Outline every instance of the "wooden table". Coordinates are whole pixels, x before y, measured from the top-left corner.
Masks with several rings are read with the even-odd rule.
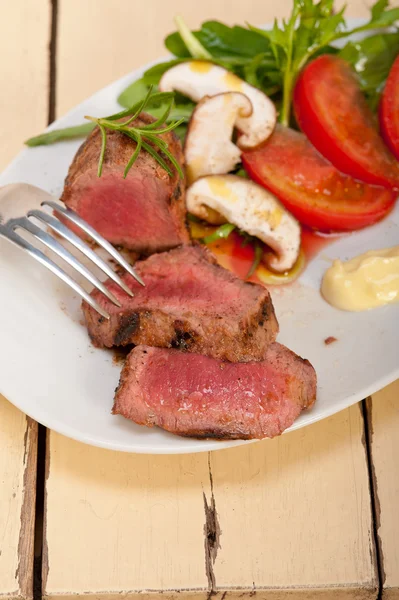
[[[274,440],[215,453],[180,456],[128,456],[85,446],[39,427],[0,396],[0,599],[62,597],[165,599],[227,597],[290,598],[399,598],[399,381],[369,399],[322,422]],[[287,14],[291,0],[242,2],[237,0],[144,0],[13,0],[0,0],[2,31],[0,38],[0,106],[3,117],[0,129],[0,169],[19,151],[25,138],[42,130],[49,120],[60,115],[98,89],[141,64],[163,54],[162,39],[173,27],[172,15],[181,12],[193,27],[209,17],[231,22],[262,22]],[[348,14],[365,15],[363,0],[350,1]]]

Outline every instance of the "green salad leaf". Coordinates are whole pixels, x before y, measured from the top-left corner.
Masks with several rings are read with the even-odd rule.
[[[270,50],[269,45],[262,35],[241,26],[236,26],[230,27],[217,21],[207,21],[202,24],[200,31],[193,31],[192,34],[200,43],[210,56],[211,61],[216,59],[232,65],[240,65],[250,60],[255,56]],[[168,50],[177,57],[181,59],[198,58],[192,54],[183,40],[178,30],[165,38],[165,45]]]
[[[177,26],[179,34],[189,53],[193,57],[197,59],[204,60],[211,60],[212,56],[202,44],[198,38],[194,36],[184,21],[180,16],[175,17],[175,22]]]
[[[317,4],[310,0],[294,0],[294,6],[290,17],[287,21],[283,20],[280,25],[276,20],[273,27],[270,31],[263,31],[250,25],[251,30],[256,31],[266,37],[270,42],[279,70],[283,73],[282,98],[280,120],[282,124],[289,125],[291,117],[292,95],[296,80],[300,72],[310,59],[319,53],[324,53],[324,49],[338,40],[353,34],[373,29],[384,28],[399,20],[399,9],[387,9],[389,0],[378,0],[372,7],[370,20],[365,24],[351,30],[346,28],[344,16],[345,7],[335,13],[333,0],[320,0]],[[370,46],[369,51],[373,51]]]
[[[390,70],[396,57],[399,55],[399,32],[395,33],[389,33],[379,34],[368,37],[356,42],[348,42],[344,48],[339,52],[340,56],[352,65],[357,74],[360,85],[368,100],[370,105],[373,110],[377,109],[382,91]]]
[[[272,97],[279,111],[280,121],[286,125],[292,125],[292,96],[297,77],[308,61],[321,54],[337,53],[351,64],[358,76],[360,84],[372,108],[377,109],[379,98],[391,66],[399,51],[399,29],[389,31],[399,19],[399,7],[389,7],[389,0],[377,0],[370,10],[370,18],[366,23],[351,30],[347,28],[344,17],[345,7],[338,11],[334,10],[334,0],[293,0],[293,8],[289,18],[280,22],[276,21],[270,30],[263,30],[251,25],[230,27],[218,21],[212,20],[204,22],[199,30],[191,32],[181,17],[175,18],[178,30],[165,38],[165,46],[174,56],[173,60],[155,65],[146,71],[141,79],[128,86],[118,97],[119,104],[127,109],[148,94],[149,87],[154,85],[154,93],[164,72],[177,64],[193,58],[209,60],[226,68]],[[180,94],[176,94],[174,107],[170,111],[167,123],[183,119],[182,123],[175,131],[183,139],[195,104]],[[27,141],[27,145],[39,145],[87,134],[89,125],[83,125],[81,129],[77,127],[45,133]],[[374,33],[359,41],[348,41],[341,50],[335,43],[351,35],[364,32]],[[157,118],[166,110],[167,104],[161,101],[145,109]]]

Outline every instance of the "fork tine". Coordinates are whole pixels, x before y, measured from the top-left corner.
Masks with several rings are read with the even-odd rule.
[[[110,319],[110,316],[106,310],[76,282],[63,270],[38,249],[18,235],[17,233],[1,225],[0,226],[0,235],[15,245],[26,251],[31,256],[56,275],[68,285],[76,292],[93,308],[106,319]]]
[[[105,285],[101,282],[83,265],[67,250],[56,240],[50,235],[24,217],[20,219],[13,219],[13,230],[17,227],[21,228],[29,232],[42,242],[46,246],[64,260],[84,277],[95,287],[99,290],[112,302],[120,308],[121,304]]]
[[[118,263],[142,285],[145,286],[145,284],[141,278],[132,267],[114,247],[101,236],[97,233],[95,229],[93,228],[73,211],[65,208],[59,204],[52,201],[44,201],[40,204],[43,206],[45,205],[52,208],[57,212],[61,213],[65,217],[79,227],[95,241],[99,245],[109,253]]]
[[[110,278],[122,288],[129,296],[133,297],[134,295],[130,289],[113,269],[94,252],[93,250],[65,225],[59,221],[54,217],[43,211],[36,210],[32,210],[27,213],[27,217],[35,217],[46,224],[58,234],[75,246]]]

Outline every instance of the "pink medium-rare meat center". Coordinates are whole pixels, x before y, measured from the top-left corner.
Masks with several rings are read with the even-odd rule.
[[[83,308],[90,336],[96,345],[107,347],[132,344],[140,344],[184,350],[233,361],[261,360],[269,343],[274,342],[278,328],[269,292],[261,286],[243,281],[217,264],[209,251],[200,245],[180,247],[168,252],[156,254],[145,260],[137,262],[135,267],[145,283],[145,287],[138,285],[131,276],[125,274],[124,279],[135,294],[132,298],[119,289],[113,282],[107,281],[106,285],[119,298],[122,307],[115,306],[100,292],[95,291],[91,294],[110,314],[110,320],[102,319],[91,307],[84,303]]]
[[[172,177],[162,168],[152,156],[145,151],[141,151],[125,179],[123,172],[136,146],[135,142],[121,133],[113,131],[107,132],[107,143],[102,175],[98,177],[97,172],[98,162],[101,150],[101,136],[97,127],[82,145],[74,158],[69,170],[61,200],[70,208],[74,210],[110,242],[138,252],[148,254],[169,249],[190,241],[186,224],[185,185],[172,165]],[[184,160],[180,142],[173,133],[169,132],[161,135],[178,162],[183,166]],[[153,122],[153,118],[143,112],[134,123],[140,125]]]
[[[156,425],[176,434],[199,437],[213,437],[223,439],[259,439],[278,435],[293,423],[301,411],[313,405],[316,394],[316,375],[311,365],[280,344],[274,343],[269,346],[264,360],[259,362],[241,363],[230,363],[196,354],[185,355],[177,351],[138,346],[132,350],[126,362],[116,394],[113,412],[124,416],[140,424],[150,426]]]

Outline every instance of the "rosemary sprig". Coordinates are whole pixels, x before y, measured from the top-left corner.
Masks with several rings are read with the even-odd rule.
[[[176,170],[181,178],[183,178],[183,172],[177,160],[168,148],[168,144],[159,136],[175,129],[185,120],[183,119],[164,125],[173,106],[174,93],[152,93],[152,85],[144,99],[136,103],[132,107],[110,116],[102,118],[88,116],[84,117],[91,121],[100,128],[102,142],[97,174],[100,178],[102,173],[106,150],[107,140],[107,130],[120,132],[136,142],[136,147],[124,170],[124,179],[126,177],[142,149],[148,152],[171,177],[173,172],[167,161],[169,161]],[[142,111],[150,104],[159,104],[168,102],[165,112],[152,123],[138,127],[132,124]]]

